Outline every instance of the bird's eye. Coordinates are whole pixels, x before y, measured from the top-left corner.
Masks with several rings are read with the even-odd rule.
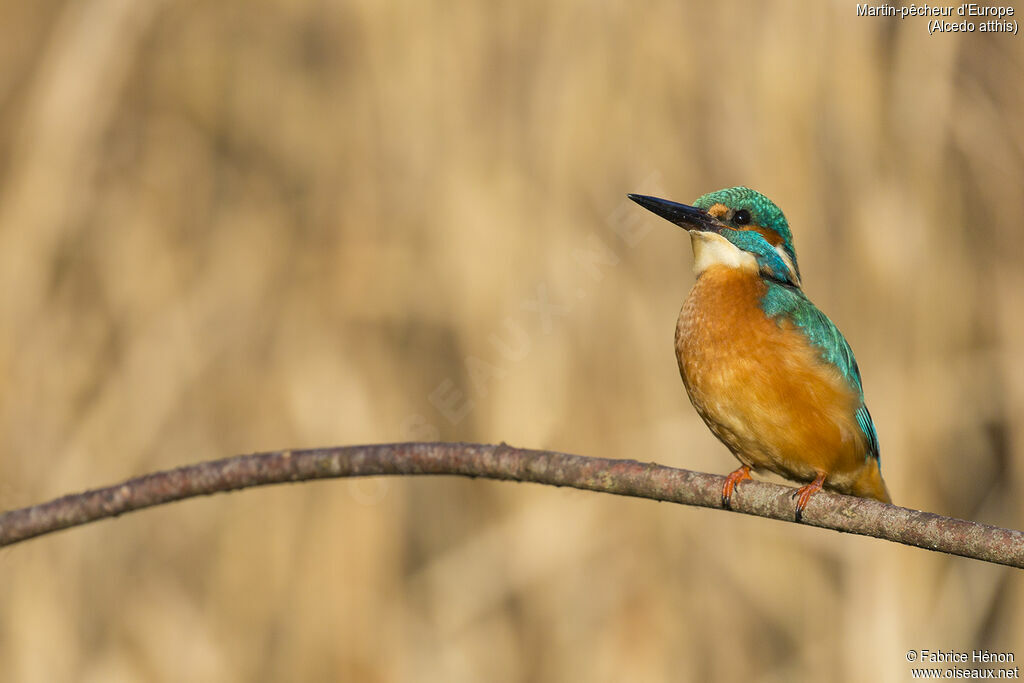
[[[735,211],[732,218],[734,223],[738,225],[746,225],[750,223],[751,219],[751,215],[749,211],[744,209],[739,210]]]

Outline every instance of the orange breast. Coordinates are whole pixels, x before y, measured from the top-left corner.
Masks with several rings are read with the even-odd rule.
[[[681,374],[692,403],[716,436],[745,464],[799,481],[812,481],[819,471],[828,473],[827,485],[840,491],[849,490],[865,466],[866,441],[854,417],[860,400],[837,371],[822,360],[819,353],[791,323],[779,324],[765,316],[758,305],[767,287],[757,274],[723,266],[711,266],[701,274],[681,310],[676,333],[676,348]]]

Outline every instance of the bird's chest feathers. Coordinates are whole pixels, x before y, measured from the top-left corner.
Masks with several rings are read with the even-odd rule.
[[[701,267],[697,280],[680,313],[676,334],[676,349],[683,378],[695,401],[700,397],[693,394],[715,394],[728,393],[730,388],[749,381],[752,372],[764,374],[766,356],[775,354],[780,350],[777,345],[787,346],[787,341],[779,326],[765,315],[759,304],[767,287],[757,274],[745,268],[729,266],[719,262]],[[712,242],[703,252],[695,252],[695,264],[699,261],[698,254],[708,258],[708,250],[716,248]]]
[[[782,471],[787,453],[814,448],[830,454],[844,448],[855,428],[853,421],[856,397],[835,369],[822,361],[820,353],[790,321],[769,318],[760,307],[768,285],[754,272],[717,263],[704,268],[682,308],[676,331],[676,351],[682,378],[695,408],[716,435],[747,464]]]

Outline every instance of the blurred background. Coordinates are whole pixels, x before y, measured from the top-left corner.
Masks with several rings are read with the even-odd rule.
[[[427,439],[499,442],[612,458],[630,458],[725,474],[736,462],[698,420],[679,381],[672,341],[677,312],[693,280],[689,241],[682,232],[624,199],[629,191],[689,201],[710,190],[745,183],[775,199],[792,224],[807,293],[842,328],[857,354],[882,445],[883,472],[897,504],[1019,529],[1023,527],[1024,235],[1024,42],[1008,34],[929,35],[923,19],[857,18],[855,3],[539,1],[129,0],[2,0],[0,15],[0,507],[15,508],[158,469],[264,449]],[[1024,659],[1024,576],[1021,572],[873,540],[725,513],[544,487],[468,480],[408,479],[315,482],[192,500],[32,541],[0,552],[0,681],[909,681],[908,649],[1013,651]]]

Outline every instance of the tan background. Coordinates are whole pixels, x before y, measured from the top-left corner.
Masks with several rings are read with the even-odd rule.
[[[155,469],[255,450],[428,438],[514,443],[726,473],[735,463],[695,416],[677,376],[671,340],[677,310],[691,282],[689,242],[681,232],[623,199],[627,191],[685,200],[724,186],[747,183],[778,201],[793,225],[807,292],[841,326],[856,351],[882,443],[883,472],[899,504],[1020,528],[1024,410],[1022,221],[1024,216],[1024,41],[1009,35],[928,35],[924,20],[855,18],[855,2],[515,2],[3,0],[0,13],[0,501],[8,509]],[[0,681],[908,681],[907,649],[1009,650],[1024,659],[1024,573],[874,541],[718,512],[531,486],[476,481],[392,479],[291,486],[195,500],[42,539],[0,552]]]

